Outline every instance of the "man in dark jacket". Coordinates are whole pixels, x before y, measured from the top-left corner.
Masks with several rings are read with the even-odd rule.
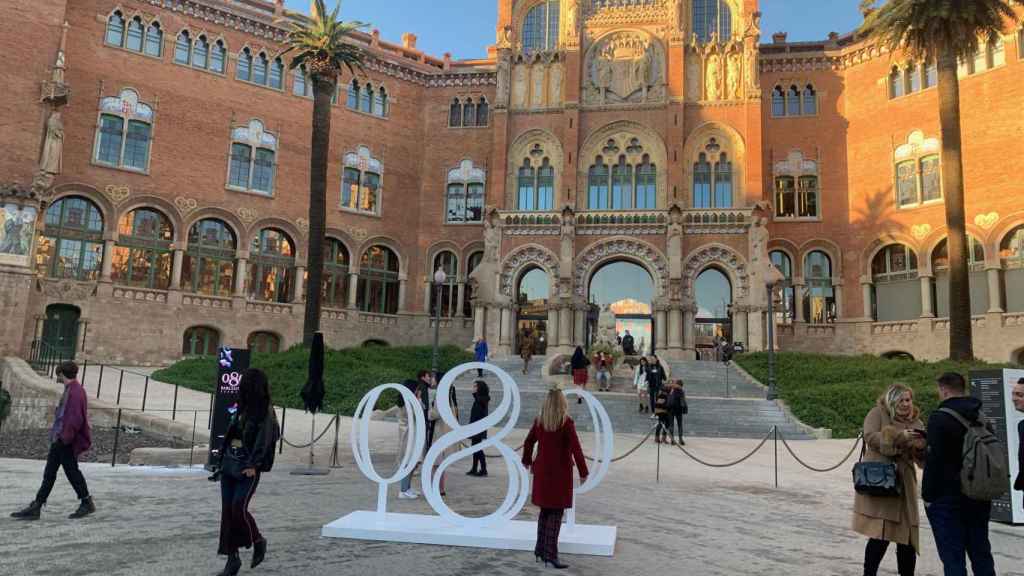
[[[970,557],[974,576],[995,576],[995,571],[988,530],[992,502],[972,500],[962,493],[960,478],[963,446],[966,430],[952,415],[936,410],[930,416],[927,427],[927,453],[922,485],[922,494],[940,558],[943,563],[946,576],[967,576],[965,553]],[[968,396],[966,383],[962,375],[950,372],[942,375],[937,380],[940,402],[939,409],[948,408],[958,413],[969,422],[979,421],[982,403],[979,399]]]
[[[625,330],[625,336],[622,337],[622,346],[624,354],[628,356],[632,356],[636,354],[635,343],[634,337],[630,334],[629,330]]]
[[[1018,474],[1014,483],[1014,489],[1024,491],[1024,419],[1018,422]],[[1024,412],[1024,378],[1020,378],[1014,387],[1012,393],[1012,399],[1015,409],[1019,412]]]
[[[66,361],[58,367],[56,373],[58,382],[64,384],[64,391],[55,413],[55,417],[49,436],[51,443],[44,472],[42,484],[33,502],[26,508],[12,514],[15,519],[36,520],[40,518],[40,511],[47,500],[56,480],[58,469],[63,467],[66,475],[80,501],[79,508],[68,517],[74,519],[82,518],[95,512],[96,508],[88,490],[87,483],[78,466],[78,457],[91,447],[91,431],[88,420],[86,394],[81,384],[77,379],[78,367],[74,362]]]

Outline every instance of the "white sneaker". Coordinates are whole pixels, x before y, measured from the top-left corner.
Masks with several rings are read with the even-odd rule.
[[[411,489],[406,492],[413,498],[418,498],[420,495],[420,493],[413,489]]]
[[[409,491],[399,491],[399,499],[417,499],[419,495],[417,493]]]

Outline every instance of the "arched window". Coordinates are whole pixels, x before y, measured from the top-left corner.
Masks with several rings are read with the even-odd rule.
[[[793,284],[793,270],[792,261],[788,254],[779,250],[770,252],[770,259],[772,263],[782,274],[784,279],[780,284],[780,288],[782,296],[782,304],[781,309],[776,314],[776,322],[782,324],[789,324],[794,320],[796,307],[795,296],[795,290]]]
[[[698,209],[712,208],[711,185],[711,166],[705,153],[701,153],[697,161],[694,166],[694,178],[693,191],[694,195],[693,204],[693,208]]]
[[[388,94],[385,88],[382,85],[378,90],[375,100],[373,114],[379,117],[387,117],[389,113],[389,99]]]
[[[938,154],[924,157],[920,161],[921,185],[921,202],[927,202],[933,200],[940,200],[942,197],[941,182],[941,176],[939,168],[939,160],[940,158]]]
[[[537,174],[537,210],[544,211],[551,211],[554,207],[553,203],[554,197],[554,168],[551,166],[548,158],[544,158]]]
[[[185,65],[189,65],[191,61],[191,55],[192,43],[190,35],[188,31],[181,31],[178,35],[175,43],[174,58],[174,63]]]
[[[904,80],[899,68],[894,66],[891,70],[889,77],[889,90],[891,99],[903,96],[905,92],[904,87]]]
[[[776,86],[772,92],[772,115],[775,117],[784,117],[786,114],[786,97],[784,89],[780,86]]]
[[[449,127],[461,127],[463,118],[462,111],[462,106],[459,98],[454,98],[450,106],[449,117]]]
[[[200,35],[196,40],[193,48],[192,57],[192,65],[197,68],[206,69],[209,64],[209,44],[205,35]]]
[[[921,291],[918,276],[918,261],[916,253],[904,244],[891,244],[879,251],[872,260],[872,276],[875,296],[873,306],[875,319],[879,321],[888,321],[911,320],[921,316]]]
[[[253,61],[251,50],[248,48],[244,48],[239,55],[236,70],[236,79],[244,81],[251,81],[252,77]]]
[[[937,86],[937,67],[935,61],[926,61],[924,65],[923,80],[925,89]]]
[[[342,242],[333,238],[327,238],[325,242],[324,255],[325,256],[323,305],[332,308],[348,308],[350,257],[349,251]]]
[[[456,255],[450,251],[442,251],[435,256],[430,278],[430,312],[432,316],[438,313],[437,305],[440,305],[440,317],[452,317],[457,313],[458,261]],[[439,269],[445,270],[446,278],[445,283],[439,287],[433,284],[433,273]]]
[[[116,11],[108,18],[106,30],[105,39],[107,44],[119,47],[124,46],[125,26],[125,21],[120,11]]]
[[[481,127],[489,125],[489,106],[487,101],[483,96],[479,100],[477,107],[477,118],[476,125]]]
[[[982,244],[974,236],[968,235],[969,291],[972,315],[978,315],[985,314],[989,308],[987,277],[984,268],[985,256]],[[936,317],[949,317],[949,260],[948,239],[943,239],[936,247],[932,253],[932,268],[934,275],[932,286],[932,299],[934,303]]]
[[[373,157],[369,149],[361,145],[356,152],[346,154],[343,162],[344,166],[341,196],[341,205],[343,209],[377,215],[380,213],[381,193],[381,182],[383,167],[381,162]]]
[[[728,158],[723,152],[715,166],[714,178],[715,182],[715,208],[731,208],[733,205],[733,185],[732,162]]]
[[[308,97],[312,97],[312,83],[309,78],[305,64],[303,64],[293,70],[293,94],[299,96]]]
[[[786,97],[787,101],[787,116],[801,116],[801,94],[799,88],[795,85],[790,87]]]
[[[138,101],[138,94],[132,90],[123,90],[118,97],[106,97],[101,100],[99,126],[96,137],[94,158],[97,163],[123,168],[141,171],[148,170],[153,108]]]
[[[357,307],[360,311],[383,314],[396,314],[398,310],[398,301],[400,284],[399,277],[400,266],[397,255],[387,247],[378,245],[370,248],[364,253],[361,259],[357,295]]]
[[[656,208],[657,199],[656,182],[657,173],[656,166],[650,160],[649,155],[643,155],[642,164],[637,167],[636,182],[636,208],[643,210],[652,210]]]
[[[372,113],[372,105],[374,98],[374,93],[373,88],[370,84],[366,84],[362,96],[360,103],[360,111],[367,113]]]
[[[815,90],[812,85],[809,84],[804,87],[803,95],[802,114],[805,115],[817,115],[817,95]]]
[[[217,354],[220,347],[220,333],[215,329],[208,327],[199,326],[187,329],[184,334],[183,339],[182,356],[213,356]]]
[[[821,251],[815,251],[809,252],[804,261],[804,278],[806,286],[803,302],[805,320],[809,323],[829,323],[835,321],[837,314],[834,289],[832,283],[832,275],[831,260],[828,255]]]
[[[36,258],[37,272],[41,275],[56,278],[65,278],[86,281],[93,281],[99,278],[104,253],[103,234],[104,225],[101,213],[95,204],[83,197],[65,197],[53,203],[46,211],[43,231],[40,235]]]
[[[128,24],[126,42],[125,47],[129,50],[137,52],[142,52],[143,48],[145,29],[140,17],[133,17]]]
[[[633,209],[633,166],[627,163],[625,155],[619,156],[619,162],[612,167],[612,189],[611,206],[613,210]]]
[[[476,125],[476,107],[472,99],[468,99],[463,107],[463,126],[471,127]]]
[[[791,218],[796,217],[796,179],[792,176],[784,175],[775,177],[776,199],[776,216],[782,218]]]
[[[226,48],[222,40],[217,40],[212,47],[210,58],[210,70],[223,75],[225,71],[226,53],[227,54]]]
[[[775,202],[777,218],[817,218],[819,214],[819,190],[818,163],[813,160],[806,159],[800,150],[793,150],[785,160],[775,163],[773,169],[775,176]]]
[[[999,255],[1004,270],[1002,276],[1005,284],[1003,292],[1005,299],[1005,312],[1024,312],[1024,224],[1013,229],[1001,240]]]
[[[459,167],[449,171],[447,180],[446,223],[481,222],[483,218],[485,171],[474,166],[472,160],[464,160]]]
[[[260,331],[251,333],[247,340],[247,348],[255,353],[276,353],[280,351],[281,345],[281,341],[279,336],[271,332]]]
[[[258,120],[253,119],[247,125],[234,128],[231,134],[232,139],[229,169],[228,187],[239,190],[256,192],[267,196],[273,193],[277,139],[272,133],[265,131],[263,124]]]
[[[251,254],[249,282],[249,299],[271,302],[288,303],[291,299],[294,273],[295,257],[294,243],[285,233],[277,229],[268,228],[260,231]]]
[[[150,56],[157,57],[162,56],[163,33],[159,22],[152,22],[148,27],[146,32],[145,47],[145,53]]]
[[[283,90],[284,66],[282,59],[279,57],[271,61],[269,72],[269,87],[279,90]]]
[[[657,171],[648,154],[644,154],[638,139],[633,138],[625,148],[627,154],[619,154],[617,161],[610,166],[606,163],[603,155],[595,156],[595,163],[588,169],[588,208],[592,210],[617,210],[654,209],[657,201]],[[602,150],[605,154],[617,154],[621,148],[614,140],[610,140]]]
[[[162,213],[151,209],[139,208],[125,214],[121,219],[118,226],[119,237],[112,258],[112,279],[119,284],[155,289],[165,290],[170,287],[172,258],[171,245],[173,238],[173,230],[169,221]]]
[[[467,282],[465,286],[465,293],[463,307],[463,316],[468,318],[474,316],[474,311],[473,300],[474,296],[472,283]],[[467,260],[466,277],[468,279],[478,265],[482,262],[483,256],[483,252],[478,251],[471,254]]]
[[[235,259],[237,244],[235,235],[224,222],[214,219],[204,219],[195,223],[189,231],[188,247],[183,260],[182,276],[183,288],[195,293],[221,297],[231,297],[234,291]]]
[[[522,167],[519,168],[517,181],[518,179],[517,209],[521,211],[533,211],[538,209],[535,196],[536,172],[529,159],[525,159]]]
[[[693,0],[692,8],[693,24],[692,28],[693,32],[701,43],[706,43],[710,41],[713,33],[717,33],[717,37],[720,42],[726,42],[732,39],[732,26],[731,9],[724,0]]]
[[[357,79],[353,79],[348,89],[346,104],[347,108],[354,110],[358,110],[360,98],[360,85]]]
[[[897,147],[895,152],[896,200],[897,206],[901,208],[915,206],[925,202],[941,201],[942,195],[939,147],[940,145],[938,138],[925,138],[921,132],[916,131],[908,137],[908,142]]]
[[[267,55],[261,51],[253,60],[252,75],[251,81],[256,84],[262,85],[266,85],[268,80],[268,75],[269,61]]]
[[[594,164],[590,167],[588,175],[588,207],[592,210],[607,210],[610,208],[609,197],[609,180],[610,172],[608,167],[601,156],[597,156]]]
[[[552,50],[557,47],[559,31],[559,21],[560,9],[558,0],[545,0],[529,10],[524,21],[521,34],[523,50],[529,52]]]
[[[913,93],[921,90],[921,73],[916,63],[910,63],[907,67],[904,73],[905,75],[905,84],[908,93]]]

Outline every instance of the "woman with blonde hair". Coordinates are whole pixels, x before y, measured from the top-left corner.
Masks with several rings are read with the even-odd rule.
[[[540,415],[535,421],[525,441],[522,462],[528,468],[532,467],[533,477],[532,503],[540,508],[535,556],[538,562],[542,561],[557,569],[565,569],[569,566],[559,562],[557,544],[564,510],[573,505],[573,488],[572,469],[574,461],[582,484],[589,474],[572,417],[568,417],[568,406],[566,398],[561,390],[554,388],[549,390],[542,405]],[[534,460],[534,444],[539,445],[537,454]]]
[[[875,496],[856,493],[852,526],[855,531],[869,538],[865,549],[864,576],[875,576],[890,543],[896,543],[899,576],[913,576],[916,565],[916,555],[919,550],[918,480],[915,465],[923,466],[926,442],[918,408],[913,404],[913,390],[903,384],[896,383],[890,386],[867,415],[863,424],[864,444],[863,460],[868,461],[896,463],[899,484],[902,488],[900,496]]]

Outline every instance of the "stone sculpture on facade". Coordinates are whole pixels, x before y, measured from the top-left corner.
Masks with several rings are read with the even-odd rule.
[[[728,65],[727,69],[728,79],[727,83],[728,89],[727,97],[732,100],[737,100],[742,96],[740,91],[742,71],[740,54],[734,52],[728,56]]]
[[[508,106],[509,102],[511,76],[511,70],[510,55],[506,52],[498,55],[496,66],[497,85],[496,92],[496,108],[504,108]]]
[[[625,103],[640,103],[664,100],[665,95],[664,81],[664,55],[660,44],[655,40],[637,32],[622,31],[613,33],[601,39],[590,49],[585,66],[584,103],[594,105]]]
[[[468,280],[471,286],[474,299],[480,302],[494,302],[499,295],[497,289],[497,277],[500,271],[499,266],[499,258],[501,242],[501,226],[499,212],[492,207],[484,220],[484,254],[482,260],[470,274]]]
[[[64,138],[64,127],[60,110],[56,108],[50,115],[47,121],[45,138],[39,163],[39,172],[48,175],[57,175],[61,173],[62,163],[62,154]]]
[[[706,67],[706,100],[711,101],[718,101],[720,94],[719,90],[720,82],[720,59],[717,54],[713,54],[708,57]]]

